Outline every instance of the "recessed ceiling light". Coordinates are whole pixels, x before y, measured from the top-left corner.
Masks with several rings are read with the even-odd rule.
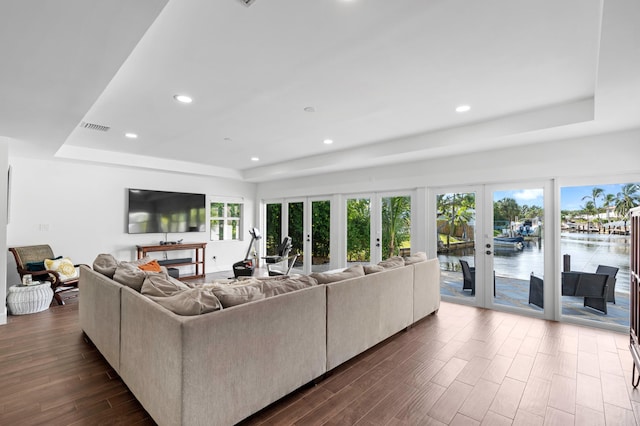
[[[461,105],[456,108],[456,112],[466,112],[470,110],[470,106],[468,105]]]
[[[323,142],[324,144],[329,145],[333,144],[333,140],[331,139],[325,139]]]
[[[305,107],[304,110],[306,112],[315,112],[315,108],[311,106],[307,106],[309,107]]]
[[[125,137],[132,139],[134,139],[138,138],[138,135],[134,133],[125,133]]]
[[[259,157],[251,157],[251,161],[257,162],[258,160],[259,162]]]
[[[179,95],[174,95],[174,99],[178,101],[179,102],[188,104],[192,102],[194,100],[189,96],[185,95],[181,95],[177,94]]]

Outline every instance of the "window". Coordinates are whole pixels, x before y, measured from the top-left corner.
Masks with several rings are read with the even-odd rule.
[[[212,241],[233,240],[241,240],[242,218],[242,213],[243,207],[242,203],[236,203],[213,201],[210,205],[210,238]]]

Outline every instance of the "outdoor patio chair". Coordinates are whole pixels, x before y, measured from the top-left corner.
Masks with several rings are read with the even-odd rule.
[[[45,259],[57,260],[63,257],[55,257],[53,251],[49,245],[35,245],[33,246],[26,246],[9,248],[15,259],[18,273],[21,279],[26,274],[31,274],[34,281],[49,281],[54,292],[54,298],[59,305],[64,305],[64,300],[77,296],[78,283],[79,279],[78,269],[79,265],[73,265],[67,260],[68,266],[73,271],[69,272],[63,269],[53,270],[47,270],[44,265]],[[65,277],[65,273],[70,274]]]
[[[533,304],[543,309],[544,309],[543,290],[543,279],[537,277],[532,273],[530,276],[529,301],[528,304]]]
[[[584,297],[584,306],[593,308],[602,312],[606,315],[607,313],[607,298],[608,290],[607,281],[610,277],[608,275],[604,274],[580,273],[576,287],[576,296]]]
[[[467,261],[460,259],[459,262],[460,262],[463,274],[463,290],[471,290],[471,295],[475,295],[475,267],[470,267]]]
[[[616,276],[618,272],[619,268],[603,265],[598,265],[596,272],[598,274],[605,274],[609,276],[609,278],[607,281],[608,291],[607,298],[607,302],[613,302],[615,305],[615,292]]]

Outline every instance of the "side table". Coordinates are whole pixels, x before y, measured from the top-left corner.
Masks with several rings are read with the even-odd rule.
[[[29,314],[43,311],[48,309],[53,297],[53,291],[49,282],[45,282],[40,284],[24,285],[16,285],[12,286],[8,289],[7,302],[7,307],[12,315],[18,315]]]

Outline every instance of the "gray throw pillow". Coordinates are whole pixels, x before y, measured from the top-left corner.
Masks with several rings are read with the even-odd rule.
[[[293,276],[266,277],[260,279],[265,297],[270,297],[306,288],[317,285],[318,281],[314,278],[310,276],[300,275]]]
[[[356,265],[346,269],[341,272],[333,273],[313,273],[309,275],[311,277],[317,280],[319,284],[326,284],[344,280],[357,277],[363,276],[365,275],[363,265]]]
[[[391,269],[401,267],[405,265],[405,263],[403,258],[399,256],[394,256],[380,262],[377,264],[387,269]]]
[[[228,308],[257,300],[264,299],[265,295],[262,291],[262,285],[250,284],[248,285],[235,285],[215,287],[213,288],[213,292],[224,308]]]
[[[416,263],[422,262],[427,260],[427,256],[425,252],[418,252],[408,257],[404,257],[404,264],[406,265],[410,265]]]
[[[93,269],[98,272],[108,277],[113,279],[114,274],[118,265],[118,263],[114,256],[110,254],[99,254],[96,258],[93,263]]]
[[[204,289],[200,286],[183,290],[169,296],[146,296],[152,300],[169,310],[179,315],[198,315],[219,310],[223,308],[221,303],[213,293],[212,291]]]
[[[148,296],[159,297],[167,297],[186,290],[190,290],[190,287],[176,279],[162,273],[146,272],[146,276],[141,287],[141,293]]]
[[[125,262],[121,262],[116,269],[113,276],[113,280],[119,283],[127,286],[139,292],[140,292],[144,281],[147,275],[146,273],[135,266],[133,266]]]
[[[370,274],[384,271],[385,269],[383,266],[379,265],[363,265],[363,267],[365,274],[366,275]]]

